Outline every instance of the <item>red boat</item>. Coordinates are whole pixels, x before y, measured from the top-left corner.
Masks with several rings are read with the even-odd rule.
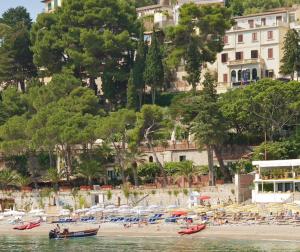
[[[30,222],[30,223],[19,226],[14,227],[13,229],[17,230],[21,230],[32,229],[36,227],[40,226],[40,222],[38,221],[36,222]]]
[[[40,222],[31,222],[27,225],[26,229],[32,229],[36,227],[40,226]]]
[[[29,224],[24,224],[26,225],[17,226],[12,229],[19,230],[25,230]]]
[[[187,229],[182,230],[177,233],[183,235],[189,234],[187,235],[199,232],[204,229],[205,229],[206,225],[202,224],[194,226],[193,226]]]

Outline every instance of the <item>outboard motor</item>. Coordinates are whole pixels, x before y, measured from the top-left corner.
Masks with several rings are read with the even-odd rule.
[[[49,239],[55,239],[57,236],[57,234],[55,230],[51,230],[49,233]]]

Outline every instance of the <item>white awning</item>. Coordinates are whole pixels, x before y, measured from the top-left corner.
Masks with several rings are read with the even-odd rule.
[[[254,161],[253,160],[252,165],[257,166],[262,168],[273,167],[289,167],[300,166],[300,159],[292,159],[288,160],[278,160],[260,161]]]

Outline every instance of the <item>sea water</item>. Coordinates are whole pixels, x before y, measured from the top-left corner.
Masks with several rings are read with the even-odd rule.
[[[56,241],[41,237],[20,237],[2,236],[0,239],[0,251],[18,252],[25,251],[33,251],[44,252],[61,251],[74,252],[78,251],[83,252],[95,251],[116,252],[145,252],[151,251],[164,252],[174,252],[217,251],[234,251],[245,251],[249,252],[256,251],[300,251],[300,243],[293,241],[267,240],[259,241],[229,240],[209,239],[190,236],[188,237],[180,237],[176,238],[172,237],[103,237],[99,236],[95,237],[75,239],[71,240],[60,240]]]

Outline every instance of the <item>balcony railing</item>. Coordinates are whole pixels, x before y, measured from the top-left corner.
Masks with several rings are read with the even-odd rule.
[[[233,60],[230,60],[228,63],[229,66],[247,65],[252,64],[262,64],[264,63],[263,59],[259,58],[254,58],[252,59]]]

